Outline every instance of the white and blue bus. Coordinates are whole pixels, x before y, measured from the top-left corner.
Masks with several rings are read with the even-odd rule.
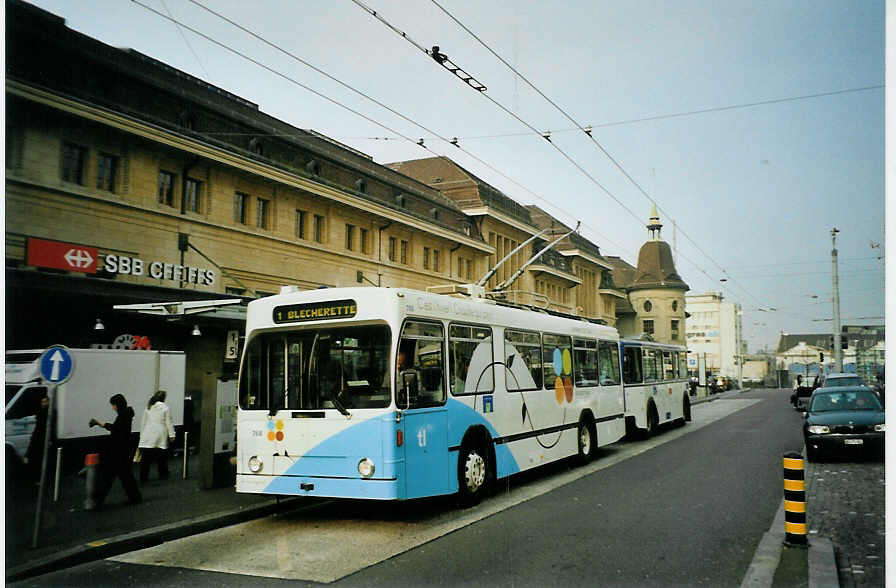
[[[405,289],[361,287],[295,291],[286,286],[280,294],[253,301],[248,305],[246,341],[240,367],[236,487],[238,492],[391,500],[400,500],[457,493],[465,504],[477,502],[496,479],[577,454],[585,462],[593,457],[597,447],[615,442],[625,435],[625,411],[617,330],[587,321],[498,304],[485,298],[459,298]]]
[[[686,363],[686,347],[639,340],[621,340],[627,432],[645,438],[655,435],[660,425],[671,422],[682,424],[691,420],[691,409],[689,395],[689,382]]]

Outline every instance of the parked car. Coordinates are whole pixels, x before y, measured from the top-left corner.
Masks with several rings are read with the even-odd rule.
[[[863,379],[858,374],[852,373],[831,373],[821,377],[818,381],[818,387],[831,387],[854,386],[862,386],[866,385]]]
[[[820,456],[838,453],[851,455],[875,453],[883,456],[885,431],[885,416],[883,407],[875,393],[866,386],[839,386],[820,388],[813,393],[810,400],[803,429],[807,458],[811,461],[816,461]]]

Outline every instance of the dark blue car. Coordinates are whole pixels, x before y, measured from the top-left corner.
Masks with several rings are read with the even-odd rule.
[[[864,386],[846,386],[831,388],[819,388],[812,394],[803,428],[807,457],[812,462],[824,455],[842,454],[851,456],[874,454],[883,455],[885,428],[885,413],[880,401],[872,390]]]

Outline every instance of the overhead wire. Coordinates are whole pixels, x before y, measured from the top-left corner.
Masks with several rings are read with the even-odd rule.
[[[318,73],[337,83],[429,133],[434,134],[447,143],[453,145],[475,160],[527,192],[550,207],[574,219],[574,215],[557,206],[472,153],[448,139],[364,93],[341,81],[313,65],[224,16],[194,0],[189,0],[194,4],[218,17],[293,59],[312,69]],[[316,90],[230,46],[196,29],[137,0],[130,0],[147,10],[180,26],[216,45],[262,68],[363,119],[400,137],[408,142],[421,147],[440,159],[448,157],[382,123]],[[588,228],[608,242],[620,248],[625,249],[595,229],[583,223]]]
[[[519,187],[554,209],[575,219],[575,216],[559,207],[516,181],[488,163],[459,145],[455,141],[444,136],[416,121],[408,117],[366,93],[346,83],[298,56],[286,50],[255,32],[243,26],[222,14],[204,5],[196,0],[189,0],[194,4],[228,23],[263,43],[311,69],[321,75],[354,93],[368,100],[409,123],[433,135],[444,142],[453,145],[475,160]],[[405,35],[403,35],[407,40],[429,55],[429,51]],[[621,248],[618,244],[614,243],[591,226],[589,228],[608,242]],[[402,138],[428,150],[425,145],[401,135]],[[440,157],[444,156],[429,150]],[[375,15],[375,11],[369,11]],[[386,23],[391,28],[395,29]]]
[[[549,144],[593,183],[633,217],[637,222],[643,222],[642,218],[633,211],[610,191],[572,157],[561,148],[545,136]],[[358,6],[373,16],[391,30],[428,56],[432,57],[432,52],[414,40],[405,32],[397,28],[376,11],[369,7],[360,0],[351,0]],[[537,128],[523,119],[514,112],[493,98],[485,91],[479,91],[480,94],[510,116],[535,133],[543,134]],[[679,252],[680,256],[690,263],[711,280],[714,279],[698,264]],[[573,124],[579,124],[573,120]],[[607,157],[613,158],[607,153]]]
[[[608,151],[593,135],[591,130],[587,129],[537,87],[525,76],[509,63],[451,13],[439,4],[437,0],[430,1],[493,55],[572,123],[589,137],[593,143],[638,190],[665,215],[674,222],[674,218],[659,205],[629,173]],[[609,192],[577,163],[562,150],[548,139],[554,147],[624,208],[632,214],[631,210]],[[679,229],[682,234],[702,255],[716,266],[726,276],[728,272],[707,253],[703,249],[685,230]],[[503,110],[534,131],[538,131],[495,100],[483,93]],[[749,296],[755,300],[760,300],[741,284],[737,283],[738,287]]]
[[[210,76],[204,65],[193,47],[189,42],[179,25],[174,26],[196,60],[199,66],[208,78]],[[166,0],[160,0],[161,3],[165,11],[169,16],[173,16],[165,1]]]

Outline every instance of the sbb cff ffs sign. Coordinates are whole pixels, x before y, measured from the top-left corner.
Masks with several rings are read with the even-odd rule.
[[[94,247],[28,237],[26,246],[27,250],[26,263],[31,266],[57,269],[93,274],[97,271],[98,250]]]

